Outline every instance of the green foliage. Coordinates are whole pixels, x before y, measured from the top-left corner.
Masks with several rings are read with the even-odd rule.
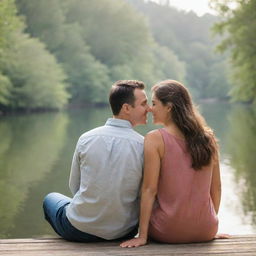
[[[7,106],[10,102],[10,98],[12,85],[8,77],[0,73],[0,105]]]
[[[82,37],[80,32],[81,28],[78,24],[74,25],[66,25],[64,29],[65,33],[65,37],[63,41],[55,52],[55,55],[61,63],[68,77],[67,81],[70,86],[70,91],[72,95],[72,102],[79,103],[96,102],[100,102],[105,101],[107,93],[106,91],[110,85],[110,82],[108,74],[108,70],[106,66],[95,59],[95,57],[91,54],[88,46]]]
[[[150,2],[127,0],[103,0],[99,1],[81,0],[16,0],[2,0],[0,4],[0,14],[4,14],[4,18],[0,17],[0,38],[4,38],[0,43],[0,109],[15,109],[62,108],[67,102],[70,93],[70,104],[78,105],[107,102],[107,95],[111,84],[115,81],[121,79],[137,79],[143,81],[150,86],[158,81],[171,78],[182,81],[199,97],[226,97],[227,91],[227,85],[224,66],[225,61],[214,55],[213,50],[213,42],[209,34],[209,28],[218,19],[214,16],[206,15],[200,18],[193,13],[185,13],[169,7],[167,3],[160,5]],[[18,9],[18,17],[15,2]]]
[[[67,13],[67,18],[70,23],[78,22],[81,26],[83,35],[90,47],[92,54],[103,63],[109,66],[120,65],[132,61],[146,49],[151,43],[152,38],[150,32],[145,24],[144,17],[137,12],[129,5],[123,1],[117,0],[102,0],[101,2],[86,0],[73,0]]]
[[[159,76],[159,81],[164,79],[168,79],[171,78],[176,80],[185,82],[186,69],[185,64],[184,62],[181,62],[177,55],[171,50],[168,47],[157,45],[154,50],[155,62],[155,66],[156,70],[158,69],[160,73],[158,76]]]
[[[36,39],[30,37],[22,31],[24,25],[20,17],[17,16],[17,11],[13,0],[4,0],[0,2],[0,14],[5,14],[0,19],[0,38],[4,38],[0,43],[0,109],[8,110],[9,109],[36,109],[49,108],[54,109],[63,107],[67,102],[69,96],[66,90],[64,81],[66,77],[56,59],[45,49],[45,45],[40,42]]]
[[[67,82],[69,85],[69,90],[72,96],[72,103],[76,104],[105,101],[106,95],[106,90],[110,84],[107,67],[95,59],[95,57],[91,54],[90,49],[87,43],[83,38],[84,32],[77,19],[73,22],[69,22],[65,19],[73,5],[77,5],[77,1],[57,1],[46,0],[32,1],[22,0],[17,2],[17,4],[21,13],[26,16],[27,26],[28,24],[27,31],[32,35],[39,38],[42,41],[61,64],[67,76]],[[34,13],[38,13],[38,15],[34,15]]]
[[[228,64],[226,60],[222,60],[212,64],[211,68],[209,74],[208,72],[209,80],[208,87],[206,88],[208,93],[209,94],[213,97],[217,98],[219,97],[223,98],[228,97],[229,91],[229,86],[230,86],[227,80],[228,76],[230,72],[228,66]]]
[[[252,218],[254,224],[256,225],[256,190],[255,183],[256,179],[255,164],[255,156],[256,128],[256,109],[251,106],[242,105],[238,105],[233,108],[229,118],[230,128],[227,144],[228,148],[228,152],[231,157],[230,162],[232,166],[236,172],[236,177],[238,182],[243,180],[243,186],[240,186],[242,190],[243,206],[245,212],[250,214]]]
[[[20,32],[12,33],[11,45],[5,52],[3,56],[2,67],[3,72],[10,80],[12,84],[10,107],[13,108],[24,108],[28,109],[43,108],[59,108],[66,104],[68,98],[63,81],[65,77],[61,69],[56,62],[53,56],[48,54],[43,45],[37,39],[33,39],[26,35]]]
[[[14,0],[1,0],[0,3],[0,57],[1,55],[1,48],[6,47],[8,44],[8,38],[11,33],[17,29],[22,27],[22,23],[18,17],[16,15],[17,12]]]
[[[121,79],[137,79],[142,80],[149,84],[155,83],[158,80],[166,79],[170,72],[161,70],[162,66],[168,66],[170,62],[168,58],[161,58],[162,64],[158,65],[158,59],[155,53],[158,46],[155,44],[144,17],[140,14],[131,6],[124,1],[110,0],[102,0],[101,2],[85,0],[54,1],[48,0],[40,0],[36,2],[32,0],[21,0],[16,2],[21,14],[25,15],[28,26],[27,31],[32,35],[37,37],[47,45],[47,47],[62,65],[67,75],[67,81],[70,86],[70,91],[72,95],[72,104],[81,104],[93,102],[107,102],[107,96],[110,85],[115,81]],[[173,68],[172,74],[180,71],[184,73],[185,71],[177,57],[173,57],[174,53],[170,53],[175,61],[171,64],[179,66]],[[34,13],[40,13],[36,17]]]
[[[215,32],[226,36],[218,47],[218,50],[222,52],[228,50],[231,52],[232,75],[231,79],[232,83],[231,95],[234,101],[239,101],[252,102],[256,103],[256,75],[255,71],[256,55],[256,11],[255,13],[256,5],[256,1],[252,0],[248,0],[244,1],[238,0],[227,1],[221,0],[212,0],[211,3],[214,8],[219,11],[223,18],[223,21],[217,23],[214,27]]]
[[[65,21],[65,4],[68,0],[55,0],[53,1],[49,0],[41,1],[43,0],[35,1],[17,0],[16,3],[20,14],[24,16],[27,26],[25,31],[33,37],[38,37],[41,41],[45,43],[50,51],[54,51],[65,39],[65,32],[63,28],[63,25]]]
[[[218,19],[217,17],[210,15],[205,15],[199,18],[194,12],[185,13],[168,6],[168,4],[161,5],[151,2],[145,2],[141,0],[126,0],[129,2],[133,3],[139,11],[143,13],[148,19],[149,25],[155,39],[159,45],[167,47],[170,50],[182,61],[186,68],[185,79],[186,84],[190,89],[194,96],[201,98],[207,98],[211,97],[224,98],[227,96],[228,86],[227,79],[223,70],[216,81],[217,76],[213,76],[214,70],[221,70],[225,57],[221,58],[214,53],[214,45],[217,41],[217,39],[213,40],[210,33],[210,28]]]

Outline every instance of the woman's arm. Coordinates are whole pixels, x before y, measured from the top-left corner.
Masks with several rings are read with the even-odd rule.
[[[221,198],[221,183],[220,172],[219,163],[219,159],[217,159],[214,165],[212,179],[211,188],[210,192],[212,200],[216,214],[218,214]],[[228,234],[221,233],[223,234],[217,234],[215,235],[215,239],[227,239],[232,237]]]
[[[218,157],[215,161],[213,168],[213,172],[212,177],[211,187],[210,191],[211,197],[214,207],[216,214],[218,214],[221,198],[221,185],[220,170],[219,165],[219,161]]]
[[[153,204],[157,193],[158,181],[160,169],[160,154],[159,150],[160,142],[162,142],[161,134],[157,130],[147,134],[145,138],[144,145],[144,172],[142,188],[142,193],[140,207],[139,235],[138,238],[134,238],[125,242],[121,243],[120,247],[136,247],[147,244],[149,222],[150,220]]]

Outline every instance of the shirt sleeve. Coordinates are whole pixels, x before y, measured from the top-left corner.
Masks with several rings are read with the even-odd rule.
[[[79,189],[80,185],[80,180],[81,176],[80,169],[80,164],[79,157],[78,146],[77,144],[73,157],[72,162],[70,175],[69,182],[69,187],[72,194],[74,196]]]

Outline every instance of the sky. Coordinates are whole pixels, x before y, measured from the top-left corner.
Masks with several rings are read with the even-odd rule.
[[[180,10],[190,11],[191,10],[195,12],[198,16],[201,16],[207,13],[215,14],[215,12],[209,8],[208,3],[210,1],[206,0],[170,0],[170,5]],[[152,0],[150,1],[159,2],[164,2],[164,0]]]

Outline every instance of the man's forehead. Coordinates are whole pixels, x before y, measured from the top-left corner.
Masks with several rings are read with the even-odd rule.
[[[134,95],[137,96],[141,96],[141,97],[145,96],[146,98],[146,94],[144,89],[140,89],[136,88],[134,92]]]
[[[136,89],[134,94],[137,101],[137,99],[143,101],[147,101],[147,96],[144,90],[139,89],[138,88],[136,92]]]

